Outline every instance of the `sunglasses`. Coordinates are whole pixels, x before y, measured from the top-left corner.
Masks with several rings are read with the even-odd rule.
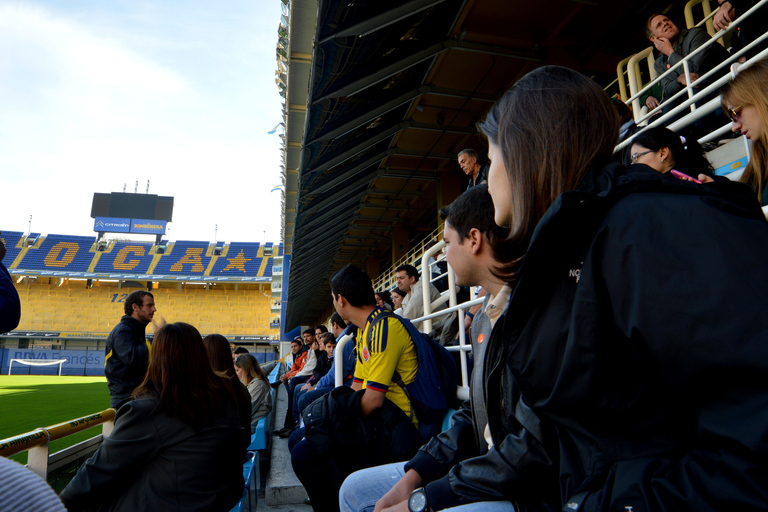
[[[740,106],[736,107],[727,108],[726,113],[728,116],[734,123],[739,121],[740,117],[740,113],[743,107],[744,106]]]
[[[632,163],[635,164],[638,162],[639,158],[649,153],[655,152],[652,150],[647,150],[647,151],[639,153],[632,154],[630,158]]]

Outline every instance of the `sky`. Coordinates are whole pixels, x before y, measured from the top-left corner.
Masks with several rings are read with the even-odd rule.
[[[175,197],[173,217],[166,236],[170,240],[216,240],[250,242],[280,242],[280,192],[269,192],[280,183],[280,138],[267,133],[282,121],[281,101],[275,81],[277,32],[281,13],[281,0],[176,1],[110,0],[0,0],[0,230],[27,232],[32,214],[32,231],[46,234],[93,235],[94,222],[90,215],[93,194],[136,190],[153,194]],[[138,240],[148,236],[130,235]]]

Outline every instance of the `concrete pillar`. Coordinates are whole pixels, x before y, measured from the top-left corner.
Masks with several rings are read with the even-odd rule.
[[[442,220],[439,213],[441,208],[450,204],[462,193],[462,182],[459,180],[452,180],[442,179],[438,182],[437,191],[437,215],[438,225],[442,226],[443,221]]]
[[[396,262],[408,252],[409,248],[409,238],[407,229],[400,227],[394,227],[392,235],[392,260],[393,264]]]
[[[378,259],[374,258],[369,258],[367,265],[367,272],[371,280],[375,280],[380,274],[380,263]]]

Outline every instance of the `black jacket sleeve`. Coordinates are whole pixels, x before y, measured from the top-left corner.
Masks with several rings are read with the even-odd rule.
[[[634,509],[662,511],[699,510],[764,510],[768,501],[768,402],[768,317],[763,310],[768,304],[768,268],[764,259],[768,251],[768,223],[758,214],[748,218],[713,207],[709,199],[691,196],[684,200],[664,202],[660,195],[655,209],[643,208],[627,199],[615,207],[611,215],[631,220],[643,212],[643,222],[618,222],[596,239],[594,264],[601,269],[618,331],[648,355],[647,372],[655,372],[664,392],[660,397],[670,414],[677,416],[679,454],[655,458],[629,458],[613,464],[602,487],[589,494],[580,510],[598,511]]]
[[[105,439],[97,451],[78,471],[74,478],[60,494],[60,498],[69,512],[94,508],[96,504],[108,503],[118,497],[141,471],[144,465],[159,453],[162,447],[149,416],[150,410],[146,407],[139,407],[130,402],[120,409],[115,420],[115,427],[111,435]]]
[[[431,509],[438,510],[483,501],[514,500],[518,497],[547,492],[542,486],[551,491],[553,463],[543,446],[542,431],[538,427],[538,420],[521,399],[514,408],[513,415],[522,421],[517,422],[518,428],[510,432],[496,445],[484,452],[477,444],[468,407],[463,407],[455,414],[453,427],[432,439],[408,464],[405,468],[413,468],[427,481],[434,480],[425,487]],[[533,428],[526,428],[524,424],[530,424]]]
[[[4,264],[0,263],[0,333],[4,333],[12,331],[18,326],[20,320],[21,312],[20,298],[9,273]]]

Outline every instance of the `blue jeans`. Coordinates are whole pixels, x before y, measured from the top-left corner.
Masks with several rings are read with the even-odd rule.
[[[341,512],[372,512],[377,501],[399,481],[404,474],[405,461],[361,470],[354,473],[346,478],[339,492],[339,506]],[[494,501],[468,504],[444,510],[454,512],[515,512],[514,506],[509,502]]]

